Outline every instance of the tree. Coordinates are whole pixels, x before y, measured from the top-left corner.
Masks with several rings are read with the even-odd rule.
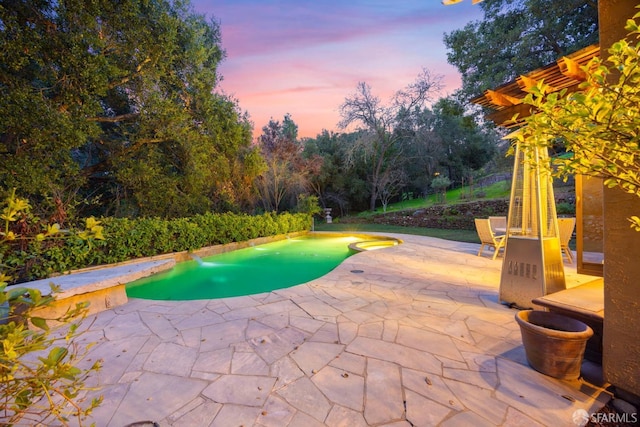
[[[406,161],[404,169],[407,175],[408,183],[406,189],[410,192],[424,196],[430,192],[430,183],[434,174],[441,169],[441,162],[447,155],[446,150],[439,135],[436,132],[435,125],[437,118],[433,110],[426,108],[416,114],[412,137],[408,139],[404,145],[404,157]]]
[[[104,205],[113,213],[170,216],[234,207],[229,187],[243,168],[237,168],[250,149],[251,127],[246,116],[238,112],[234,101],[215,92],[219,77],[216,67],[224,57],[218,24],[192,12],[188,2],[164,0],[83,1],[79,0],[6,2],[0,8],[0,112],[0,148],[3,158],[0,168],[0,181],[7,187],[29,195],[38,206],[62,205],[60,209],[72,209],[79,200],[95,200],[94,208],[105,214]]]
[[[549,147],[560,141],[574,156],[553,159],[553,163],[557,168],[556,175],[566,178],[572,174],[601,177],[609,188],[617,188],[640,197],[640,152],[638,144],[638,131],[640,124],[640,28],[636,20],[640,13],[627,22],[628,37],[614,44],[608,50],[609,56],[595,58],[581,68],[585,79],[577,92],[567,94],[566,90],[551,93],[551,87],[540,81],[523,102],[535,107],[538,112],[524,119],[525,123],[513,137],[525,147]],[[640,231],[640,216],[633,216],[628,219],[635,231]]]
[[[532,70],[556,60],[557,58],[597,42],[598,38],[597,19],[597,0],[493,0],[479,3],[484,13],[484,20],[470,23],[460,30],[453,31],[444,35],[444,42],[448,50],[448,62],[457,67],[462,75],[462,91],[467,98],[479,95],[485,90],[496,87]]]
[[[479,126],[471,115],[465,113],[464,106],[458,101],[453,98],[440,98],[433,108],[434,117],[433,130],[441,147],[441,156],[439,160],[439,165],[447,170],[447,176],[454,182],[460,183],[471,180],[474,173],[480,169],[494,157],[496,150],[496,145],[499,140],[492,132]]]
[[[443,203],[446,201],[446,189],[452,184],[448,177],[437,174],[436,173],[436,177],[432,180],[431,185],[435,192],[436,196],[438,202]]]
[[[382,183],[386,181],[391,171],[398,168],[402,162],[402,147],[401,142],[406,135],[401,131],[407,128],[412,121],[413,116],[426,102],[431,101],[434,94],[438,93],[442,86],[442,77],[432,75],[427,69],[423,69],[416,81],[394,95],[388,104],[384,105],[379,98],[372,93],[369,85],[364,82],[359,82],[355,94],[347,97],[339,109],[342,120],[338,123],[340,128],[344,129],[354,124],[360,126],[363,132],[350,153],[351,159],[360,156],[368,166],[367,178],[369,189],[369,209],[374,209],[384,187]]]
[[[395,169],[397,170],[386,170],[384,175],[381,178],[379,182],[379,190],[380,198],[384,212],[386,212],[388,204],[394,196],[398,195],[407,182],[407,176],[404,170]]]
[[[344,215],[352,209],[357,210],[367,209],[368,201],[365,195],[367,190],[366,181],[366,169],[364,164],[359,161],[348,162],[348,155],[351,151],[353,146],[360,136],[361,132],[347,133],[335,133],[324,130],[315,138],[311,138],[304,141],[303,156],[307,159],[315,158],[314,164],[318,166],[318,170],[309,175],[309,186],[318,197],[322,207],[332,207],[334,214]]]
[[[296,206],[298,196],[307,191],[309,174],[319,169],[319,165],[315,166],[316,158],[305,159],[302,155],[302,146],[297,140],[297,126],[288,113],[282,123],[273,119],[263,128],[263,133],[259,138],[259,143],[262,155],[266,163],[266,167],[261,175],[257,177],[257,188],[265,211],[280,211],[283,207],[292,208]]]

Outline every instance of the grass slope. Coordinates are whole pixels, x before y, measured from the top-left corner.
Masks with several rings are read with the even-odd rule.
[[[486,186],[475,186],[473,192],[469,187],[459,188],[447,191],[446,196],[446,203],[451,204],[480,199],[474,195],[482,193],[483,195],[482,199],[509,198],[511,181],[502,181]],[[436,195],[432,194],[424,198],[417,198],[389,204],[386,212],[394,212],[406,210],[415,210],[437,204]],[[381,206],[374,211],[365,211],[356,215],[360,218],[366,218],[376,214],[384,213]]]

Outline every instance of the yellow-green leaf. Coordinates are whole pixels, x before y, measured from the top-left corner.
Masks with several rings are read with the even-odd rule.
[[[0,286],[8,284],[12,279],[12,276],[7,275],[4,273],[0,273]]]
[[[96,226],[100,224],[100,221],[97,220],[92,216],[85,219],[85,228],[87,229],[91,229]]]
[[[49,225],[48,224],[47,235],[54,235],[60,232],[60,225],[56,223],[55,224]]]
[[[31,321],[33,325],[43,330],[49,330],[49,328],[45,319],[38,317],[31,317]]]
[[[50,365],[48,366],[54,366],[58,364],[65,358],[68,353],[68,349],[61,347],[54,347],[49,353],[47,360],[48,361]]]
[[[7,295],[7,299],[10,301],[14,300],[24,295],[28,292],[28,289],[23,287],[11,287],[6,291]]]

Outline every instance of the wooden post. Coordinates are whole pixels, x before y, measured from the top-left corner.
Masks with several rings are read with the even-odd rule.
[[[639,259],[640,233],[632,230],[627,218],[633,215],[640,215],[640,198],[625,193],[619,189],[604,188],[603,195],[604,229],[604,304],[603,369],[606,380],[621,390],[640,396],[640,340],[637,335],[640,324],[640,264]],[[599,33],[601,52],[601,57],[606,58],[608,48],[615,42],[626,37],[625,22],[640,10],[635,8],[639,0],[602,0],[598,2],[599,12]],[[610,77],[617,80],[617,76]]]

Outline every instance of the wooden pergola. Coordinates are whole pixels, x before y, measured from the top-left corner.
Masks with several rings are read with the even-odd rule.
[[[598,44],[589,46],[569,55],[562,57],[555,62],[523,75],[512,81],[490,90],[486,90],[483,95],[471,99],[471,102],[495,111],[485,116],[497,125],[508,128],[518,127],[522,122],[510,122],[516,113],[520,119],[531,115],[531,106],[523,104],[522,100],[527,94],[529,89],[541,81],[549,85],[557,92],[565,88],[569,92],[576,91],[580,83],[585,81],[585,74],[580,67],[584,66],[593,58],[599,56],[600,49]]]

